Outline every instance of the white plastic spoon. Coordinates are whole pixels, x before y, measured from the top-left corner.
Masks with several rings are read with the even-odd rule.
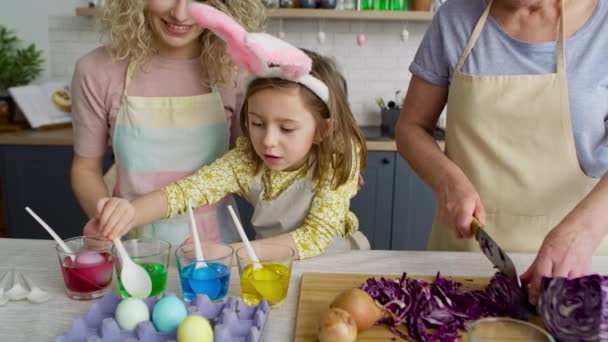
[[[259,269],[263,267],[253,249],[236,214],[234,210],[231,205],[227,205],[230,214],[239,234],[241,239],[245,246],[247,253],[249,257],[253,262],[253,270]]]
[[[5,272],[0,280],[0,306],[4,306],[7,302],[8,304],[9,299],[5,294],[4,288],[8,285],[8,283],[10,271],[6,271],[8,272]]]
[[[81,253],[75,254],[50,226],[28,207],[25,207],[25,209],[53,238],[59,245],[72,261],[72,265],[83,264],[96,263],[92,261],[97,257],[97,260],[103,259],[101,256],[95,253]],[[82,276],[80,272],[72,272],[73,275],[82,280],[94,286],[95,287],[100,286],[86,277]]]
[[[202,260],[205,260],[200,242],[196,223],[192,208],[189,200],[187,204],[192,230],[192,235],[194,242],[195,252],[195,256],[197,260],[195,267],[196,269],[209,266]]]
[[[19,280],[20,273],[15,270],[13,272],[13,284],[11,288],[6,292],[6,296],[11,300],[15,301],[25,299],[29,293],[23,286]]]
[[[148,297],[152,290],[152,284],[150,276],[143,267],[135,263],[130,257],[124,247],[120,238],[115,238],[113,242],[117,250],[121,263],[121,268],[120,279],[124,288],[131,296],[143,299]]]
[[[49,225],[45,222],[35,213],[29,207],[25,207],[25,209],[54,239],[64,251],[64,252],[68,254],[73,263],[75,261],[75,257],[73,252],[65,243],[55,232]]]
[[[50,300],[50,295],[45,291],[41,289],[28,277],[24,274],[21,274],[26,286],[30,289],[30,291],[26,298],[33,303],[38,304],[46,302]]]

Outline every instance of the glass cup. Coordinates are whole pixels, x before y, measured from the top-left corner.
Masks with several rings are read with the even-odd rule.
[[[294,250],[287,246],[270,243],[255,243],[253,248],[259,260],[262,267],[256,267],[250,258],[245,247],[239,248],[236,252],[239,271],[242,294],[245,304],[250,305],[257,305],[261,299],[265,298],[271,306],[277,306],[281,304],[287,296],[290,280],[292,264],[295,254]]]
[[[177,266],[184,299],[188,301],[194,300],[197,294],[205,294],[213,301],[223,301],[228,293],[230,281],[230,274],[234,250],[231,246],[218,242],[202,242],[202,247],[204,259],[197,261],[193,245],[181,246],[175,252]]]
[[[497,342],[528,341],[532,342],[537,341],[555,342],[552,336],[547,332],[538,326],[528,322],[505,317],[491,317],[489,318],[483,318],[466,324],[466,328],[468,336],[468,341],[481,342]]]
[[[65,244],[72,250],[72,253],[67,253],[57,244],[56,249],[63,276],[67,297],[78,300],[87,300],[97,298],[102,296],[105,289],[112,283],[112,268],[113,256],[111,252],[112,243],[106,240],[102,240],[92,237],[79,236],[64,240]]]
[[[152,282],[152,290],[149,297],[158,297],[162,294],[166,287],[171,245],[169,242],[162,240],[129,239],[122,242],[127,253],[135,263],[140,265],[146,270],[150,277]],[[122,263],[118,253],[113,246],[112,250],[114,257],[114,264],[118,281],[119,290],[122,298],[130,297],[129,293],[124,289],[120,276],[122,268]]]

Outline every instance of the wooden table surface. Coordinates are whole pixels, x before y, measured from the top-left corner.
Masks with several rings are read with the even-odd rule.
[[[56,337],[67,333],[74,319],[86,313],[89,307],[94,301],[80,301],[70,300],[64,293],[62,278],[53,240],[0,239],[0,275],[14,268],[30,277],[33,281],[52,295],[52,300],[43,304],[32,304],[26,301],[11,302],[0,308],[0,341],[54,341]],[[421,275],[432,275],[439,271],[443,274],[455,276],[492,276],[493,268],[481,253],[458,253],[391,251],[373,250],[371,251],[358,251],[319,257],[294,263],[289,293],[285,302],[271,312],[263,334],[263,341],[271,342],[293,340],[301,273],[306,272],[338,272],[384,274],[398,274],[404,272]],[[167,291],[180,293],[179,281],[173,260],[170,267]],[[608,274],[608,257],[595,257],[593,263],[593,272]],[[512,257],[519,270],[523,271],[533,259],[533,255],[513,254]],[[234,267],[231,279],[231,294],[238,295],[240,288]]]

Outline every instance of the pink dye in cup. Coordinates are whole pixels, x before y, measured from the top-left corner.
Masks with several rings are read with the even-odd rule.
[[[110,253],[106,252],[85,252],[77,255],[74,261],[69,256],[64,258],[61,266],[66,288],[71,292],[80,293],[85,293],[94,292],[105,289],[111,283],[113,270],[112,257]]]

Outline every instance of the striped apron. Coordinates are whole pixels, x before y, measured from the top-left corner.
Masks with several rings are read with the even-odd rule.
[[[210,94],[175,97],[148,97],[128,96],[127,91],[133,72],[130,66],[127,73],[122,101],[117,115],[113,139],[113,147],[116,160],[116,182],[113,192],[114,196],[131,200],[149,192],[157,190],[177,180],[190,175],[203,166],[209,164],[227,152],[229,148],[229,128],[220,94],[215,87]],[[214,205],[203,206],[194,210],[198,228],[201,239],[217,241],[222,240],[228,243],[239,241],[238,236],[227,211],[227,204],[234,203],[233,197],[229,196]],[[187,213],[167,220],[163,220],[132,230],[128,237],[137,238],[162,239],[174,244],[180,244],[190,235],[189,218]]]

